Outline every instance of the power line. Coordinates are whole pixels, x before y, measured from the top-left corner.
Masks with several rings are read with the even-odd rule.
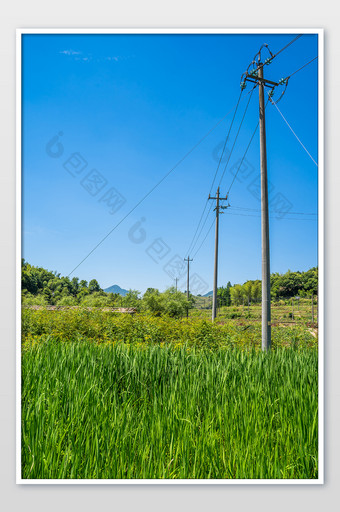
[[[289,79],[294,75],[310,64],[317,59],[318,59],[318,56],[315,57],[305,64],[291,74],[286,77],[285,80],[287,80]]]
[[[278,56],[280,53],[286,49],[292,44],[298,40],[304,34],[298,34],[297,36],[282,48],[277,52],[276,53],[272,58],[272,59]]]
[[[215,222],[215,218],[214,218],[212,223],[207,232],[204,238],[199,247],[195,253],[193,257],[194,258],[195,258],[202,247],[208,236],[212,228],[213,227]]]
[[[299,34],[296,36],[289,42],[283,47],[279,50],[273,55],[269,49],[268,45],[266,44],[262,45],[259,51],[254,57],[253,62],[252,60],[251,64],[255,64],[256,57],[259,56],[261,51],[263,47],[266,47],[271,55],[272,56],[262,63],[259,63],[257,67],[258,70],[262,68],[265,64],[270,64],[274,58],[275,58],[282,52],[299,39],[304,34]],[[251,66],[248,66],[248,70],[249,68]]]
[[[285,87],[280,96],[276,101],[276,104],[281,100],[285,93],[288,85],[289,79],[297,73],[303,69],[314,61],[319,57],[317,56],[316,56],[308,62],[286,77],[280,80],[278,85],[285,85]]]
[[[224,144],[221,154],[218,164],[210,189],[209,194],[211,194],[216,177],[218,173],[219,168],[222,161],[223,156],[230,134],[235,118],[236,115],[243,91],[241,89],[240,94],[240,95],[238,100],[230,127],[226,138]],[[254,91],[250,91],[250,97],[251,99],[252,92]]]
[[[256,84],[250,92],[250,96],[248,101],[242,118],[240,124],[231,150],[229,155],[221,177],[219,182],[219,186],[220,186],[224,176],[226,170],[228,165],[237,140],[243,123],[245,118],[246,113],[248,109],[251,98],[254,90],[257,87]]]
[[[223,172],[219,182],[219,186],[220,186],[226,170],[228,165],[236,143],[241,128],[252,96],[252,94],[256,86],[254,86],[252,90],[249,92],[250,96],[248,101],[241,121],[236,135],[230,152]],[[212,209],[212,205],[211,203],[207,213],[204,221],[199,232],[198,231],[200,223],[202,220],[205,211],[206,209],[207,203],[206,201],[205,207],[202,213],[199,223],[192,241],[188,252],[192,251],[195,247],[198,241],[206,223]],[[198,233],[195,242],[194,241],[197,231]],[[229,138],[230,131],[228,134]],[[211,194],[211,188],[210,191]]]
[[[318,165],[307,149],[294,131],[292,127],[290,125],[287,120],[282,113],[275,102],[272,98],[269,98],[271,102],[276,108],[287,125],[302,147],[311,159],[316,166],[318,167]]]
[[[235,108],[234,114],[225,140],[220,158],[212,181],[209,194],[211,194],[216,177],[223,157],[226,146],[230,136],[231,131],[241,99],[242,94],[243,90],[241,89],[239,97],[237,102]],[[205,221],[199,234],[195,242],[195,239],[199,229],[206,210],[208,204],[208,200],[205,201],[204,207],[197,226],[195,232],[188,249],[186,254],[189,254],[194,248],[204,227],[206,221]],[[211,205],[208,212],[208,216],[211,210]],[[253,93],[250,90],[248,94]]]
[[[82,265],[82,264],[119,226],[119,225],[123,223],[126,218],[130,216],[138,207],[167,177],[189,156],[210,134],[210,133],[216,129],[233,110],[236,107],[232,107],[202,138],[179,160],[177,162],[142,198],[138,201],[134,207],[130,209],[128,213],[104,236],[94,247],[73,269],[68,275],[67,278],[74,273],[77,268]],[[238,101],[237,105],[240,103]]]
[[[259,121],[258,121],[255,129],[251,137],[247,147],[243,155],[237,170],[234,176],[230,186],[228,190],[227,195],[229,196],[230,191],[235,180],[240,169],[248,151],[255,135],[259,125]],[[268,98],[266,105],[267,106],[269,100]]]

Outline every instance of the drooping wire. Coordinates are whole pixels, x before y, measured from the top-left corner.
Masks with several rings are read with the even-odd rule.
[[[227,192],[227,196],[229,196],[230,191],[234,183],[238,173],[242,165],[248,151],[250,147],[254,137],[257,131],[259,125],[259,121],[258,121],[254,131],[253,132],[245,151],[242,157],[239,165]],[[265,106],[266,109],[269,99],[268,97],[268,99]]]
[[[209,194],[211,194],[216,177],[221,164],[225,149],[230,136],[231,131],[241,99],[242,94],[243,90],[241,89],[240,93],[234,112],[233,116],[223,147],[222,151],[211,185]],[[199,229],[207,207],[208,203],[208,198],[205,202],[203,210],[198,223],[193,237],[186,253],[188,258],[191,251],[192,251],[197,242],[195,239]],[[202,226],[204,227],[205,222]],[[195,244],[194,243],[195,240]]]
[[[236,135],[234,141],[232,148],[229,154],[228,159],[225,166],[221,177],[219,182],[219,186],[220,186],[224,176],[231,157],[233,151],[237,140],[248,109],[251,98],[255,88],[257,87],[257,83],[250,92],[249,100],[248,101],[242,118]]]
[[[266,47],[270,54],[270,57],[264,61],[264,62],[257,65],[257,70],[261,69],[264,66],[269,64],[282,52],[299,39],[304,34],[299,34],[296,36],[289,42],[283,47],[279,50],[273,55],[269,48],[268,44],[266,44],[262,45],[260,49],[254,57],[253,61],[250,63],[247,69],[247,73],[249,71],[249,67],[256,64],[256,59],[257,57],[261,58],[261,52],[262,48]]]
[[[200,144],[209,136],[211,132],[215,130],[234,109],[235,105],[202,137],[180,160],[177,161],[177,162],[148,192],[136,203],[134,207],[130,209],[128,213],[102,238],[93,248],[73,269],[68,275],[69,278],[82,264],[112,233],[114,231],[127,219],[157,187],[179,166]]]
[[[255,85],[249,93],[249,98],[241,121],[236,135],[230,152],[220,180],[218,185],[220,186],[231,157],[242,125],[252,96],[253,92],[257,85]],[[192,252],[199,240],[204,228],[207,221],[212,210],[212,203],[211,203],[208,210],[204,221],[200,228],[199,233],[197,228],[195,235],[198,231],[197,238],[196,236],[195,243],[193,240],[189,249]],[[207,199],[205,207],[209,201]],[[200,221],[203,217],[202,214]],[[212,186],[210,192],[210,194],[212,190]],[[205,208],[203,212],[204,214]]]
[[[302,142],[294,131],[290,124],[289,124],[287,120],[284,116],[275,102],[272,98],[269,98],[271,102],[276,108],[287,125],[302,147],[316,166],[318,167],[318,166],[317,162],[316,162]]]
[[[295,71],[289,75],[287,76],[285,80],[287,80],[289,79],[294,75],[310,64],[317,59],[318,59],[318,56],[315,57],[305,64]]]
[[[295,42],[301,37],[303,36],[303,34],[299,34],[295,37],[282,48],[273,55],[272,59],[276,58],[279,54],[289,47],[289,46]]]
[[[205,236],[200,245],[194,254],[193,259],[195,258],[202,247],[208,236],[215,222],[215,218],[214,218],[212,223],[209,228]]]
[[[275,100],[276,104],[281,100],[285,93],[287,88],[289,79],[297,73],[303,69],[314,61],[319,57],[317,56],[316,56],[308,62],[292,73],[286,77],[280,80],[279,84],[281,85],[283,84],[286,86],[285,87],[281,94],[279,98]]]
[[[230,192],[238,173],[242,165],[248,151],[255,135],[257,131],[259,124],[259,120],[254,131],[252,135],[245,151],[243,155],[237,170],[228,189],[227,196],[229,196]]]

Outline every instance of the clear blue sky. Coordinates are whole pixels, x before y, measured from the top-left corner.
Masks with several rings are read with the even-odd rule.
[[[275,53],[293,38],[295,34],[230,35],[47,35],[23,35],[23,78],[22,82],[23,114],[23,175],[23,256],[29,263],[68,275],[80,262],[161,178],[236,104],[240,91],[240,78],[263,42]],[[232,112],[89,257],[72,275],[87,280],[96,278],[103,288],[114,284],[144,292],[147,287],[156,287],[162,290],[173,284],[171,269],[168,275],[163,267],[176,255],[184,259],[206,200],[217,165],[218,150],[225,138],[232,118]],[[317,264],[317,216],[317,202],[317,168],[293,135],[273,105],[269,104],[266,110],[268,174],[272,186],[271,199],[278,194],[286,200],[290,212],[280,219],[276,208],[270,216],[271,271],[305,270]],[[229,197],[230,208],[220,218],[219,285],[261,278],[261,241],[259,201],[251,191],[260,169],[259,136],[257,131],[246,158],[247,169],[233,185]],[[318,157],[317,60],[291,78],[286,92],[278,106],[314,159]],[[317,35],[304,35],[264,68],[265,76],[275,81],[290,74],[317,55]],[[221,195],[226,193],[233,178],[232,169],[242,156],[258,120],[258,90],[255,90],[221,186]],[[191,265],[191,271],[206,283],[207,291],[213,287],[214,232],[213,228]],[[113,215],[106,201],[114,188],[126,200]],[[248,97],[240,103],[228,146],[230,151],[247,102]],[[191,255],[195,253],[213,220],[213,211]],[[58,145],[51,142],[59,134]],[[142,231],[135,225],[142,220]],[[243,95],[252,88],[249,83]]]

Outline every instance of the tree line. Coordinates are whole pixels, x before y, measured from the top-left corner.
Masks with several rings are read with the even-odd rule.
[[[271,296],[272,300],[289,299],[298,296],[302,298],[314,296],[318,296],[318,268],[314,267],[304,272],[299,271],[293,272],[289,270],[285,273],[272,273],[270,277],[271,289]],[[236,305],[253,303],[257,303],[261,301],[261,280],[249,280],[242,284],[236,284],[232,286],[229,281],[225,287],[220,287],[217,294],[219,299],[219,304],[228,306],[232,304]]]
[[[156,315],[183,316],[195,303],[195,297],[191,295],[188,301],[186,295],[172,287],[162,292],[155,288],[148,288],[142,297],[138,290],[129,290],[125,297],[118,294],[104,292],[95,278],[87,282],[76,277],[72,278],[64,277],[55,271],[49,271],[41,267],[35,267],[22,259],[22,304],[27,305],[42,305],[104,307],[134,307],[139,311],[148,311]],[[289,271],[283,274],[275,273],[271,274],[271,291],[272,299],[288,299],[296,296],[307,297],[318,294],[318,268],[314,267],[305,272],[293,272]],[[219,306],[225,306],[255,303],[261,302],[261,280],[249,280],[244,283],[232,285],[229,280],[226,286],[218,287]]]
[[[184,316],[194,300],[188,301],[186,295],[172,287],[161,293],[158,289],[148,288],[142,297],[139,291],[130,289],[125,297],[115,293],[105,293],[95,278],[88,282],[76,277],[72,278],[64,277],[55,271],[49,271],[41,267],[35,267],[22,259],[22,305],[46,305],[69,306],[100,307],[133,307],[140,311],[148,311],[156,315],[167,314],[173,317]]]

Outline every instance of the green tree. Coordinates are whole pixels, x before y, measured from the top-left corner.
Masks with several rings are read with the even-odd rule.
[[[188,301],[186,295],[179,291],[177,291],[175,287],[170,287],[163,293],[164,301],[165,313],[172,317],[181,317],[185,315],[190,307],[190,301]]]
[[[140,299],[139,297],[140,293],[139,291],[130,289],[126,295],[122,299],[122,303],[123,307],[132,307],[139,308],[140,304]]]
[[[242,290],[242,286],[239,284],[237,284],[230,288],[230,291],[231,301],[234,305],[238,305],[242,303],[243,295]]]
[[[88,288],[90,293],[98,292],[102,290],[101,289],[97,280],[96,279],[92,279],[89,283]]]
[[[148,288],[143,296],[142,303],[142,309],[149,311],[154,315],[158,316],[165,312],[165,308],[164,299],[158,289]]]
[[[250,304],[252,297],[252,285],[253,285],[252,281],[246,281],[242,286],[242,294],[245,299],[246,304]]]
[[[262,289],[261,285],[262,286],[260,281],[254,281],[251,288],[251,294],[253,302],[259,302],[259,301],[261,298]]]

